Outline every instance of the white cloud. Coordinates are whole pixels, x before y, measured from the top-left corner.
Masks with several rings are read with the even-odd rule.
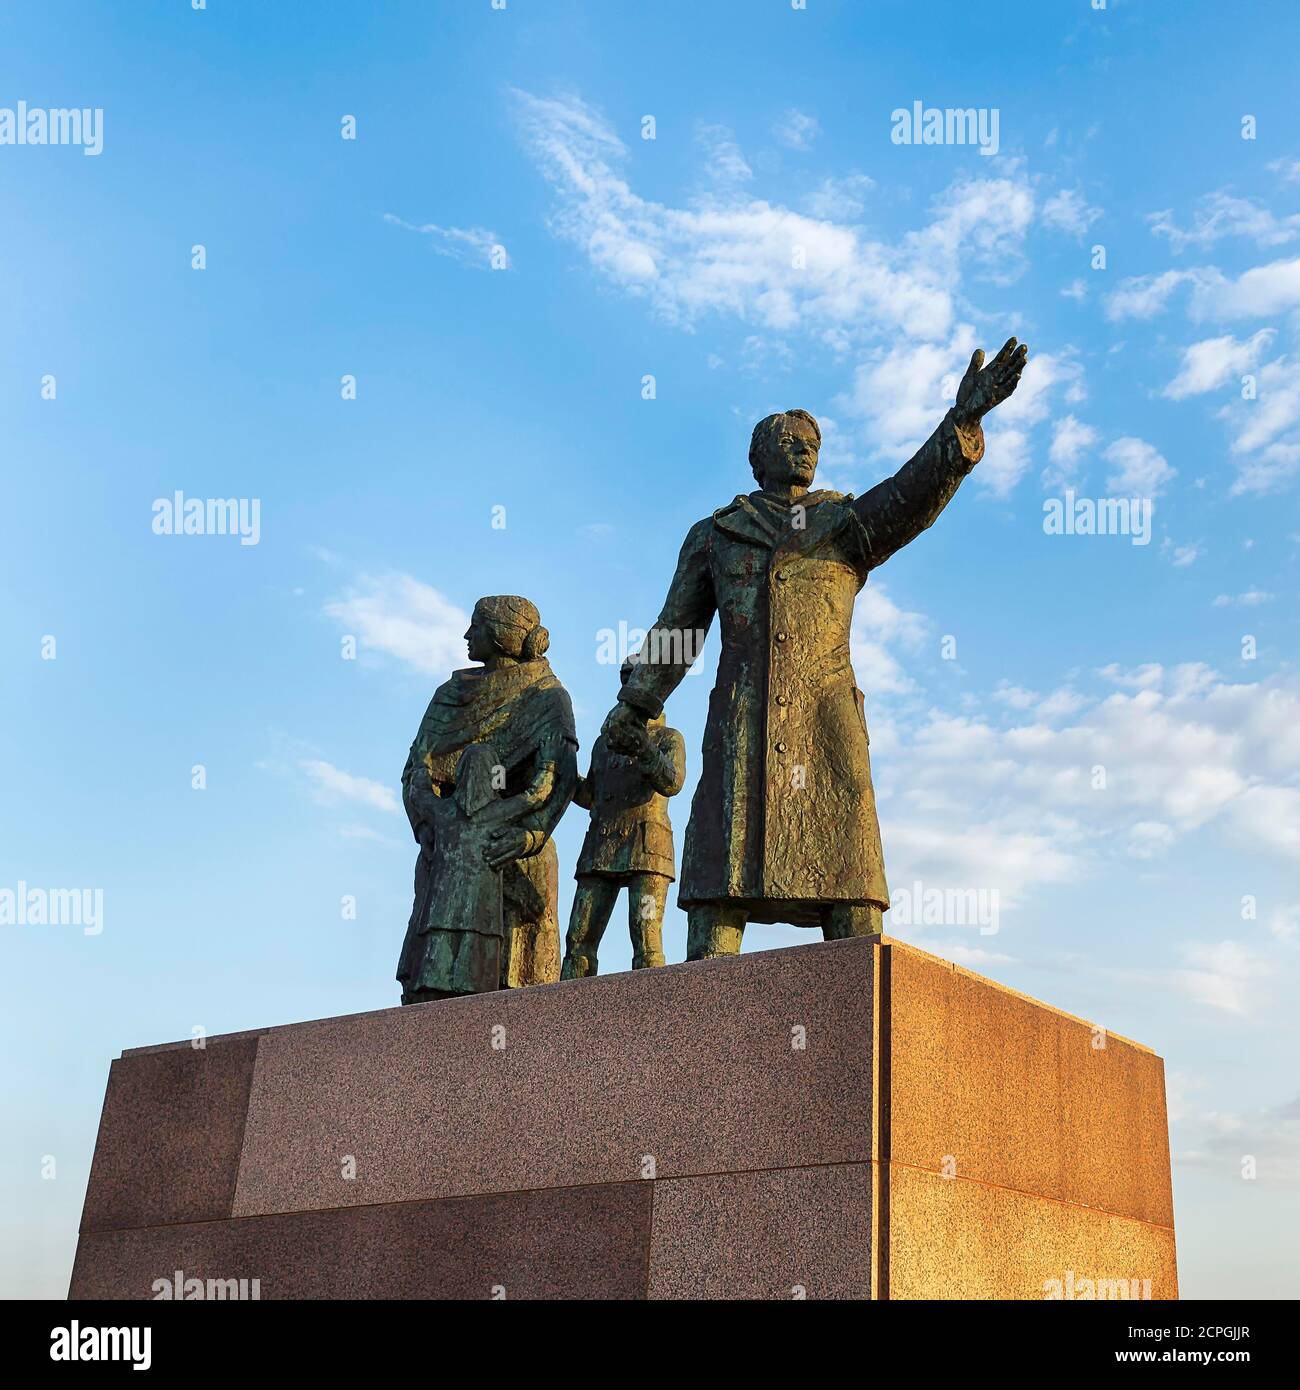
[[[1024,710],[1030,708],[1037,703],[1040,697],[1037,693],[1011,684],[1003,680],[993,692],[993,698],[1018,710]]]
[[[1163,394],[1173,400],[1213,390],[1251,369],[1268,349],[1276,335],[1276,329],[1263,329],[1248,339],[1239,341],[1231,335],[1207,339],[1191,345],[1184,350],[1181,368],[1176,378],[1165,387]]]
[[[1159,274],[1125,278],[1106,301],[1106,314],[1111,321],[1128,318],[1149,319],[1163,311],[1170,297],[1177,288],[1200,277],[1197,271],[1168,270]]]
[[[596,272],[647,303],[662,319],[690,330],[706,315],[726,315],[751,328],[738,356],[742,367],[776,355],[795,361],[794,336],[804,334],[835,353],[859,356],[851,388],[832,399],[846,432],[856,429],[871,456],[904,459],[927,438],[948,407],[977,340],[972,325],[954,322],[954,300],[964,274],[1006,282],[1021,272],[1023,239],[1033,219],[1034,201],[1027,176],[1017,163],[1006,160],[994,177],[960,176],[933,201],[926,223],[899,238],[873,240],[862,229],[834,219],[855,215],[872,181],[858,174],[825,183],[803,203],[815,216],[754,197],[740,186],[752,173],[725,129],[705,127],[715,169],[727,171],[711,192],[682,207],[653,201],[636,194],[622,174],[627,149],[606,120],[577,97],[545,98],[514,91],[521,140],[554,190],[553,230],[579,248]],[[1070,357],[1041,353],[1032,357],[1016,395],[1000,407],[979,479],[997,495],[1007,495],[1031,463],[1030,429],[1047,415],[1045,391],[1060,382],[1068,401],[1083,398],[1082,371]]]
[[[1175,1152],[1179,1164],[1197,1168],[1240,1182],[1244,1157],[1249,1154],[1255,1163],[1256,1180],[1265,1186],[1286,1189],[1300,1188],[1300,1097],[1283,1106],[1240,1114],[1227,1112],[1203,1111],[1194,1115],[1180,1114],[1177,1121],[1184,1125],[1194,1124],[1197,1133],[1190,1146]]]
[[[1184,286],[1193,288],[1188,312],[1195,321],[1269,317],[1300,308],[1300,259],[1282,260],[1252,268],[1233,280],[1214,267],[1199,267],[1126,278],[1106,300],[1106,316],[1114,321],[1128,318],[1151,319],[1164,310],[1174,292]]]
[[[820,133],[820,124],[813,116],[792,108],[786,110],[781,119],[773,126],[773,134],[780,144],[800,152],[809,150]]]
[[[312,782],[316,798],[324,804],[353,803],[387,812],[399,812],[401,808],[395,790],[384,783],[348,773],[323,760],[302,760],[299,766]]]
[[[1278,855],[1300,861],[1300,791],[1293,787],[1253,786],[1244,792],[1233,807],[1234,825],[1244,843],[1266,848]]]
[[[1060,387],[1068,401],[1078,401],[1086,396],[1080,364],[1070,356],[1039,353],[1029,358],[1016,393],[1000,406],[989,422],[986,454],[975,475],[982,485],[999,498],[1007,497],[1032,465],[1030,431],[1048,417],[1053,390]],[[1064,466],[1059,462],[1061,431],[1059,424],[1049,454],[1053,467],[1048,476],[1053,480],[1064,476]],[[1074,421],[1076,439],[1092,432]]]
[[[935,200],[934,208],[938,215],[925,229],[908,234],[904,241],[904,252],[942,267],[945,280],[958,277],[960,255],[964,253],[983,269],[987,277],[1008,284],[1021,270],[1020,248],[1034,212],[1033,195],[1023,178],[1010,175],[996,178],[960,177]]]
[[[1130,671],[1126,671],[1113,663],[1100,669],[1098,674],[1115,684],[1128,689],[1144,690],[1158,688],[1165,678],[1165,668],[1158,663],[1146,663]]]
[[[889,458],[906,459],[924,442],[953,401],[957,387],[976,345],[974,330],[969,324],[958,324],[948,343],[896,343],[871,351],[855,371],[852,386],[835,404],[849,415],[864,422],[864,435],[874,452]]]
[[[803,200],[804,209],[812,216],[820,220],[847,221],[859,215],[865,206],[866,195],[876,186],[874,180],[864,174],[855,173],[837,178],[826,177],[819,186]]]
[[[1081,877],[1106,853],[1147,858],[1172,851],[1184,836],[1214,829],[1227,843],[1248,842],[1267,854],[1300,864],[1300,680],[1231,685],[1199,663],[1167,668],[1150,662],[1130,673],[1111,666],[1101,673],[1124,688],[1100,699],[1066,688],[1045,697],[1008,683],[993,694],[1002,716],[954,715],[931,709],[913,726],[876,716],[872,724],[878,791],[886,805],[891,872],[930,879],[966,872],[952,882],[998,886],[1014,896],[1039,884]],[[941,841],[956,826],[975,826],[1006,846],[990,860],[1006,878],[976,877],[963,849],[944,854]],[[1021,864],[1018,848],[1029,840],[1045,852],[1043,874],[1037,877]],[[875,693],[864,672],[869,711]]]
[[[1212,945],[1191,943],[1184,947],[1185,968],[1175,972],[1175,982],[1191,1000],[1230,1013],[1246,1016],[1256,1003],[1258,988],[1271,972],[1267,961],[1250,946],[1236,941],[1226,940]]]
[[[1141,859],[1153,858],[1167,851],[1175,842],[1177,836],[1171,827],[1161,821],[1139,821],[1133,825],[1129,838],[1128,853],[1133,857]]]
[[[508,257],[496,232],[481,228],[441,227],[432,223],[421,225],[412,224],[390,213],[385,213],[384,221],[428,237],[433,250],[441,255],[485,269],[492,268],[492,252],[497,251],[500,268],[508,268]]]
[[[1178,568],[1184,568],[1190,566],[1204,553],[1202,546],[1198,543],[1189,543],[1182,545],[1177,545],[1170,542],[1169,547],[1172,552],[1172,564]]]
[[[1124,871],[1110,866],[1173,856],[1190,837],[1209,837],[1300,866],[1300,677],[1232,684],[1204,664],[1108,666],[1099,673],[1115,690],[1098,695],[1064,685],[1045,694],[1005,680],[984,701],[969,693],[959,715],[931,706],[918,663],[905,657],[932,639],[933,625],[888,603],[855,639],[854,661],[867,702],[876,783],[892,886],[899,891],[919,880],[928,887],[998,890],[1005,927],[1015,925],[1014,912],[1051,887]],[[1248,997],[1255,978],[1229,950],[1193,947],[1179,968],[1150,978],[1220,1009],[1233,1009]],[[863,637],[883,648],[884,659],[863,652]]]
[[[860,593],[854,612],[850,641],[851,661],[863,689],[878,693],[901,693],[915,689],[915,679],[906,673],[903,662],[892,648],[902,647],[910,656],[920,651],[929,627],[921,614],[903,610],[888,597],[886,586],[873,580]]]
[[[1223,594],[1216,597],[1213,606],[1221,608],[1235,605],[1240,606],[1253,607],[1273,600],[1275,596],[1271,593],[1255,589],[1251,589],[1235,596]]]
[[[1271,913],[1268,923],[1268,931],[1276,939],[1285,943],[1300,942],[1300,902],[1283,905]]]
[[[690,207],[673,207],[635,194],[619,171],[627,150],[607,122],[578,98],[543,98],[515,91],[521,138],[556,194],[553,230],[579,248],[598,272],[632,294],[645,297],[664,320],[689,327],[707,313],[725,313],[769,329],[847,332],[864,339],[883,333],[935,339],[951,333],[952,295],[964,258],[990,268],[1014,260],[1032,213],[1032,197],[1023,178],[962,179],[937,201],[930,224],[898,241],[874,241],[855,229],[732,191]]]
[[[1042,211],[1043,221],[1070,235],[1082,237],[1093,223],[1103,215],[1101,209],[1090,205],[1078,190],[1061,190],[1045,202]]]
[[[1279,218],[1263,205],[1251,199],[1237,197],[1220,190],[1201,199],[1191,228],[1184,231],[1174,223],[1170,209],[1151,214],[1147,219],[1154,234],[1167,237],[1176,253],[1190,245],[1207,246],[1227,237],[1245,237],[1262,246],[1279,245],[1295,238],[1300,232],[1300,214]]]
[[[1085,698],[1067,687],[1059,689],[1044,697],[1040,692],[1029,690],[1002,680],[992,693],[992,699],[1022,713],[1033,712],[1036,719],[1047,722],[1071,716],[1086,706],[1088,702]]]
[[[1228,427],[1231,453],[1238,472],[1232,488],[1233,493],[1264,493],[1275,490],[1289,480],[1300,468],[1300,358],[1283,356],[1260,367],[1256,373],[1257,399],[1234,398],[1217,412]]]
[[[856,369],[850,390],[836,399],[836,408],[862,421],[862,434],[873,454],[890,459],[905,460],[925,441],[952,402],[977,340],[970,324],[959,324],[948,343],[897,343],[869,352]],[[1052,391],[1062,386],[1068,394],[1081,392],[1081,370],[1073,358],[1042,352],[1030,357],[1016,393],[986,420],[986,453],[974,475],[979,485],[999,498],[1007,497],[1031,465],[1030,431],[1048,416]]]
[[[904,804],[888,823],[887,840],[891,881],[900,889],[918,881],[927,886],[954,888],[984,888],[997,891],[1000,911],[1020,907],[1031,892],[1044,884],[1068,882],[1078,875],[1074,857],[1054,844],[1051,834],[1020,829],[1010,820],[973,825],[957,821],[946,826],[910,813]]]
[[[1082,370],[1077,361],[1066,355],[1039,352],[1030,355],[1015,393],[998,407],[996,418],[999,422],[1021,425],[1032,425],[1042,422],[1049,413],[1050,395],[1054,387],[1063,386],[1069,400],[1083,399]]]
[[[991,420],[986,430],[986,453],[975,474],[976,480],[983,489],[999,499],[1008,497],[1032,465],[1029,435],[1025,429],[1004,426],[999,422]]]
[[[1104,452],[1104,458],[1113,465],[1115,470],[1106,480],[1106,486],[1112,495],[1143,497],[1155,497],[1166,484],[1175,476],[1176,472],[1152,445],[1136,437],[1123,437],[1113,442]]]
[[[733,132],[725,126],[714,124],[704,124],[697,128],[697,138],[704,149],[707,157],[706,171],[714,181],[724,186],[738,185],[752,180],[752,170],[735,139]]]
[[[1274,443],[1262,450],[1259,455],[1243,462],[1230,491],[1233,495],[1248,494],[1265,494],[1282,490],[1300,471],[1300,443]]]
[[[1196,283],[1191,309],[1194,319],[1258,318],[1277,315],[1300,308],[1300,258],[1277,261],[1248,270],[1232,281],[1216,270],[1195,273],[1190,276]]]
[[[362,576],[356,586],[324,607],[326,615],[338,621],[346,633],[354,634],[362,647],[391,655],[422,674],[443,677],[467,663],[464,635],[470,616],[440,592],[408,575],[394,573],[377,576]]]
[[[1085,451],[1091,449],[1097,441],[1098,435],[1094,428],[1080,421],[1071,413],[1054,422],[1052,441],[1048,453],[1051,468],[1045,480],[1049,485],[1056,485],[1070,481],[1075,474],[1077,463]]]
[[[1043,699],[1034,709],[1039,721],[1049,722],[1055,719],[1070,717],[1086,706],[1088,702],[1085,698],[1067,686],[1056,689]]]

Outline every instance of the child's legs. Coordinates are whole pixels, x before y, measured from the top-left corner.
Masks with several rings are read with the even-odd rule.
[[[662,946],[662,922],[669,884],[668,876],[656,873],[646,872],[636,874],[629,880],[628,891],[629,928],[633,952],[633,969],[662,966],[665,962]]]
[[[621,887],[618,880],[598,875],[583,875],[578,878],[566,939],[566,951],[561,973],[562,980],[596,975],[598,971],[597,951]]]

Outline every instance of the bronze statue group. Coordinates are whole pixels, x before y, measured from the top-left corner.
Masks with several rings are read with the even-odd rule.
[[[588,775],[579,776],[572,704],[546,659],[549,637],[535,605],[518,595],[480,598],[465,636],[472,667],[456,672],[433,694],[402,775],[404,804],[419,847],[413,908],[398,967],[404,1005],[596,974],[599,943],[620,893],[626,888],[634,969],[663,965],[662,918],[675,861],[667,803],[684,785],[683,737],[664,723],[663,704],[685,675],[717,614],[723,645],[702,745],[702,766],[686,833],[677,903],[686,912],[688,961],[736,953],[748,921],[820,927],[826,939],[879,933],[888,898],[871,775],[864,701],[848,656],[855,598],[874,569],[932,524],[984,453],[982,417],[1016,389],[1028,352],[1012,338],[987,366],[977,350],[943,421],[906,465],[860,497],[812,488],[821,440],[818,422],[802,409],[769,416],[754,429],[748,456],[758,487],[690,528],[661,614],[639,652],[623,665],[618,700],[594,746]],[[558,934],[558,861],[551,833],[574,801],[589,813],[563,959]]]

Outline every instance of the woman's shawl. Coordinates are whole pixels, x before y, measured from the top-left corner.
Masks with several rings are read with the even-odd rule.
[[[451,784],[460,752],[469,744],[490,741],[507,771],[528,759],[546,739],[567,741],[577,748],[577,737],[570,699],[545,658],[492,669],[477,667],[457,671],[437,689],[420,724],[402,780],[406,789],[416,765],[423,762],[434,785]]]

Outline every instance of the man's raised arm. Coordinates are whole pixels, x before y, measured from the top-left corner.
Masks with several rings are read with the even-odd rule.
[[[1027,359],[1027,347],[1011,337],[986,368],[982,349],[975,351],[958,391],[956,402],[926,443],[894,476],[881,482],[850,504],[870,537],[870,563],[873,569],[931,525],[951,499],[962,481],[982,458],[984,450],[982,417],[1015,390]]]

